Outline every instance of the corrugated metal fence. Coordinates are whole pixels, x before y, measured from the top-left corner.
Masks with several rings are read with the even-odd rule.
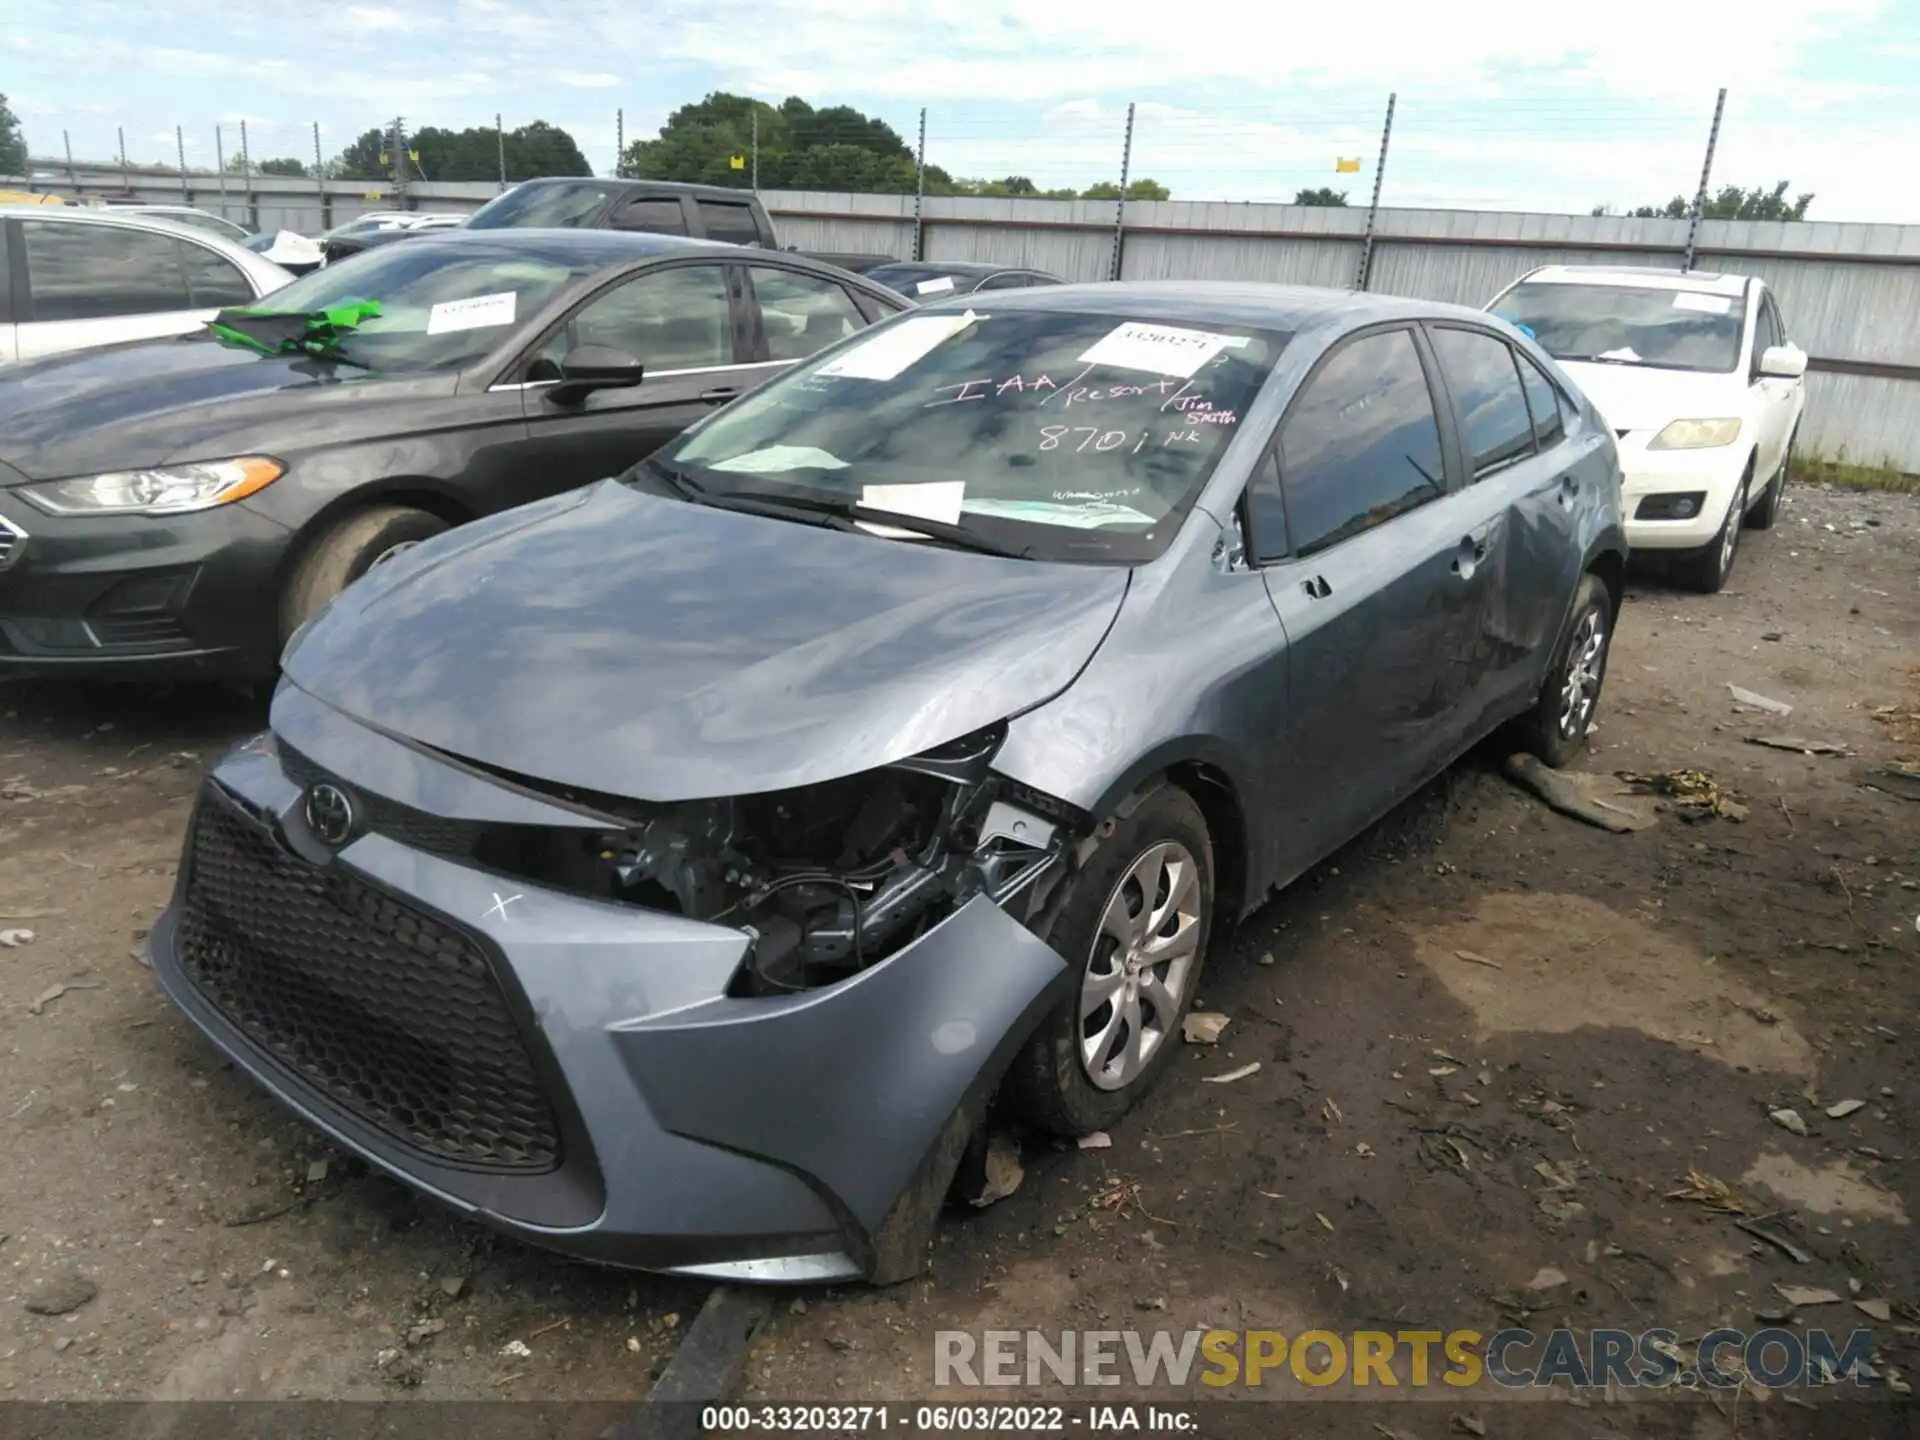
[[[1696,266],[1758,275],[1776,289],[1791,338],[1811,356],[1801,453],[1920,472],[1920,226],[1800,222],[1704,221],[1699,230]],[[786,245],[812,250],[884,254],[1029,266],[1081,281],[1109,278],[1115,257],[1115,202],[929,197],[922,204],[917,237],[914,196],[766,191],[762,196]],[[1367,284],[1374,291],[1478,305],[1527,269],[1550,263],[1678,266],[1686,250],[1688,221],[1605,216],[1381,209],[1376,216]],[[1367,210],[1221,202],[1127,202],[1118,259],[1121,279],[1230,279],[1349,287],[1359,270]],[[37,182],[36,189],[195,204],[261,229],[288,228],[310,234],[392,201],[364,183],[250,176],[243,191],[237,177],[81,171],[73,181]],[[409,205],[422,210],[471,211],[499,193],[494,183],[420,183],[408,187]]]

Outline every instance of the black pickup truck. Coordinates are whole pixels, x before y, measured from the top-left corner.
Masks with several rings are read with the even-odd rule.
[[[545,178],[523,181],[480,208],[465,224],[470,229],[550,227],[624,230],[681,235],[771,249],[780,249],[771,221],[762,203],[752,192],[713,186],[649,180],[582,178]],[[337,237],[326,244],[326,257],[331,262],[372,246],[396,242],[418,232],[403,229],[374,231]],[[855,272],[893,262],[893,256],[794,251]]]

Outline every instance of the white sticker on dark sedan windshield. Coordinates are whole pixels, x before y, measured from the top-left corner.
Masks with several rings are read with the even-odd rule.
[[[511,325],[516,317],[517,292],[510,291],[500,293],[434,304],[429,311],[426,334],[438,334]]]
[[[954,290],[954,279],[949,276],[941,276],[919,282],[916,286],[916,293],[922,295],[948,292]]]
[[[820,376],[891,381],[942,343],[985,318],[969,309],[958,315],[947,314],[914,316],[894,323],[850,348],[814,372]]]
[[[965,491],[965,483],[961,481],[932,482],[864,485],[859,503],[866,508],[895,515],[925,519],[951,525],[959,522]]]
[[[1673,308],[1711,314],[1725,315],[1729,313],[1732,303],[1731,297],[1693,292],[1678,291],[1674,293]]]
[[[1141,371],[1187,379],[1222,350],[1236,344],[1236,337],[1209,332],[1130,321],[1116,328],[1078,357],[1083,362]]]

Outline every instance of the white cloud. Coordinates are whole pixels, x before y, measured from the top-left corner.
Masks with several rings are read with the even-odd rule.
[[[567,87],[583,89],[600,89],[616,87],[621,83],[619,77],[609,72],[558,71],[551,75],[553,82]]]
[[[393,33],[409,33],[425,28],[431,22],[416,14],[382,6],[355,5],[347,8],[340,19],[349,30],[372,34]]]

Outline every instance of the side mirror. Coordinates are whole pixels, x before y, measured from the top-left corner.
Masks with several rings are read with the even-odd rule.
[[[640,361],[625,352],[601,345],[583,345],[573,350],[561,365],[559,381],[546,392],[553,404],[575,405],[598,390],[632,388],[640,384],[644,375],[644,367]]]
[[[1769,347],[1763,352],[1760,362],[1760,373],[1766,377],[1793,379],[1801,378],[1806,372],[1808,360],[1807,354],[1796,346],[1783,344]]]

